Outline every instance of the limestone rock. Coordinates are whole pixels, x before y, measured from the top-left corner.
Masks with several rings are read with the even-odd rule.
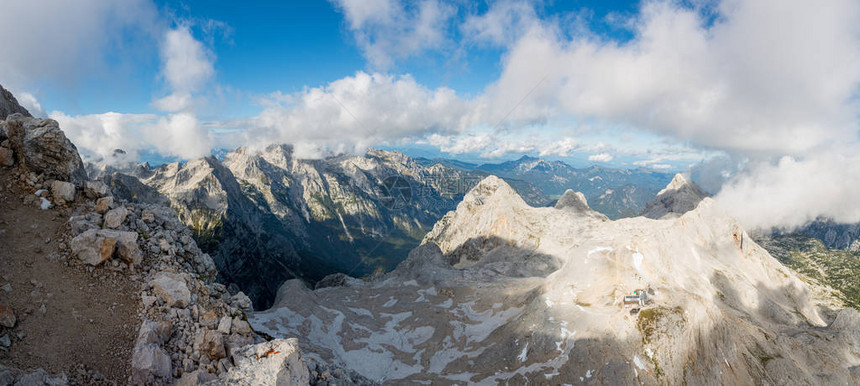
[[[0,325],[1,325],[7,328],[13,328],[17,322],[17,318],[11,308],[3,304],[0,304]]]
[[[116,208],[108,211],[104,216],[104,226],[107,228],[115,229],[120,227],[125,220],[128,215],[128,210],[124,206],[120,206]]]
[[[251,333],[251,329],[249,323],[243,320],[238,317],[234,317],[232,321],[232,325],[231,332],[235,334],[239,334],[246,335]]]
[[[112,195],[107,197],[103,197],[98,199],[96,203],[95,210],[98,213],[103,215],[103,214],[107,213],[114,201]]]
[[[133,265],[140,265],[143,259],[143,255],[137,243],[138,234],[136,232],[107,230],[103,230],[99,233],[116,240],[116,256],[126,263]]]
[[[182,276],[174,273],[160,272],[155,274],[154,279],[148,283],[152,288],[155,295],[162,299],[168,306],[173,307],[184,308],[190,303],[191,295],[189,290]]]
[[[89,229],[72,239],[70,243],[70,247],[74,255],[84,263],[94,266],[101,264],[112,256],[117,239],[106,237],[100,233],[98,229]]]
[[[219,320],[216,314],[212,310],[208,310],[208,311],[204,313],[200,316],[199,320],[199,324],[203,327],[209,329],[214,329],[218,324]]]
[[[170,333],[170,327],[168,323],[164,322],[158,322],[150,320],[144,320],[140,327],[136,344],[141,346],[146,345],[153,344],[160,345],[168,340]]]
[[[7,166],[5,167],[14,166],[15,161],[14,157],[14,153],[11,149],[4,147],[0,147],[0,166]]]
[[[68,182],[62,181],[54,181],[51,185],[51,193],[55,200],[57,201],[61,200],[67,202],[74,202],[76,194],[76,189],[74,185]]]
[[[254,345],[250,345],[238,350],[234,357],[235,367],[231,368],[221,379],[225,384],[238,385],[307,385],[310,381],[310,377],[306,363],[302,358],[297,339],[278,339]]]
[[[108,194],[109,190],[108,186],[104,183],[100,181],[87,181],[85,184],[85,192],[89,198],[98,198],[106,196]]]
[[[77,184],[81,184],[87,180],[87,175],[82,161],[75,146],[66,137],[55,120],[26,117],[20,114],[12,114],[1,124],[8,136],[18,162],[27,170],[39,174],[43,174],[46,178],[67,181]]]
[[[180,378],[175,384],[175,386],[194,386],[208,384],[206,383],[216,379],[215,375],[203,370],[198,369],[194,371],[183,374]]]
[[[167,378],[171,376],[171,361],[169,356],[164,349],[154,344],[136,346],[132,357],[132,384],[151,384],[150,377]]]
[[[224,343],[223,334],[217,331],[210,330],[206,330],[199,333],[195,336],[194,346],[194,350],[208,356],[212,360],[217,360],[226,357],[226,353]]]
[[[232,320],[229,316],[225,316],[223,317],[222,317],[218,325],[217,331],[221,332],[223,334],[229,334],[231,329],[232,324]]]

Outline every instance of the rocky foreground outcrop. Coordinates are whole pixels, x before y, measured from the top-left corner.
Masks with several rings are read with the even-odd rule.
[[[63,213],[72,213],[58,239],[60,253],[55,264],[64,264],[70,269],[84,269],[99,279],[130,283],[139,288],[139,327],[131,359],[129,384],[141,385],[168,384],[325,384],[342,379],[336,369],[313,361],[305,361],[294,340],[267,341],[250,327],[245,315],[252,310],[251,300],[242,293],[215,282],[217,272],[210,256],[200,250],[188,229],[173,210],[162,205],[133,203],[113,198],[106,183],[88,180],[77,151],[54,121],[26,117],[17,113],[0,122],[0,173],[5,173],[28,194],[21,196],[22,204],[50,211],[62,209]],[[87,370],[70,378],[65,374],[52,375],[42,370],[26,371],[0,366],[0,384],[66,384],[70,382],[92,384],[104,382],[104,378]],[[15,314],[0,304],[0,333],[16,326]]]
[[[5,120],[9,115],[17,113],[30,118],[31,115],[26,109],[19,104],[17,100],[12,93],[7,90],[0,85],[0,120]]]

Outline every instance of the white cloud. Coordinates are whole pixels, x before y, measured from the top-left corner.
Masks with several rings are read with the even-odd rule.
[[[212,145],[211,134],[198,121],[194,115],[187,113],[180,113],[163,116],[152,114],[125,114],[112,112],[100,114],[70,116],[60,112],[55,111],[50,114],[50,118],[57,120],[64,132],[77,147],[85,158],[95,161],[101,160],[109,161],[115,149],[121,149],[129,153],[130,158],[135,158],[141,151],[152,150],[166,156],[173,156],[189,159],[208,155]]]
[[[0,77],[7,87],[21,90],[31,87],[34,80],[71,85],[94,76],[102,76],[111,67],[106,64],[106,59],[109,55],[118,61],[133,61],[137,56],[137,51],[147,46],[147,38],[157,29],[157,7],[149,0],[110,1],[98,0],[67,1],[63,0],[33,0],[29,1],[5,1],[0,16],[0,36],[4,36],[3,47],[3,58],[0,62]]]
[[[802,225],[821,216],[828,217],[838,222],[854,223],[860,220],[860,207],[857,203],[856,193],[860,190],[860,158],[852,149],[849,154],[844,151],[828,151],[801,159],[786,156],[775,162],[760,161],[752,163],[746,170],[726,184],[716,197],[718,202],[746,226],[755,228],[794,227]]]
[[[725,0],[719,7],[720,14],[710,26],[697,11],[669,2],[645,2],[638,18],[633,21],[635,35],[632,41],[620,43],[579,35],[568,41],[549,24],[534,28],[511,46],[501,78],[487,91],[487,105],[505,106],[525,94],[543,77],[547,80],[518,108],[514,118],[525,122],[550,118],[564,114],[583,119],[594,119],[646,129],[692,142],[701,146],[755,152],[802,152],[839,141],[856,140],[857,120],[857,101],[855,97],[860,81],[860,3],[849,0],[835,0],[826,7],[803,1],[743,1]]]
[[[484,14],[471,14],[465,19],[460,28],[467,39],[497,45],[505,45],[512,44],[526,32],[540,23],[533,5],[525,1],[507,0],[493,3]]]
[[[459,98],[452,89],[445,88],[429,89],[419,84],[409,76],[393,76],[375,73],[358,72],[353,76],[337,80],[322,87],[309,88],[285,98],[282,94],[267,102],[288,101],[287,105],[279,105],[266,108],[258,117],[232,122],[235,127],[248,130],[238,136],[228,136],[230,142],[238,139],[247,144],[262,146],[272,143],[315,143],[317,149],[328,149],[333,152],[340,151],[361,151],[372,145],[385,141],[420,137],[432,133],[457,133],[463,128],[470,127],[471,113],[468,102]]]
[[[182,25],[175,28],[167,30],[161,44],[160,54],[163,62],[161,74],[171,89],[171,94],[153,102],[153,106],[161,111],[176,112],[190,109],[193,105],[193,98],[192,94],[200,90],[215,74],[214,65],[214,54],[193,36],[188,26]]]
[[[374,67],[383,69],[390,68],[395,60],[421,54],[428,50],[441,48],[448,42],[449,24],[456,11],[456,7],[438,0],[427,0],[415,3],[405,3],[394,0],[332,0],[343,12],[355,39],[365,56]]]
[[[23,91],[18,92],[13,92],[16,98],[20,105],[26,109],[29,113],[35,117],[45,117],[47,116],[45,111],[39,102],[33,94]]]
[[[595,154],[588,157],[588,160],[594,162],[609,162],[613,160],[614,158],[611,154],[607,153],[598,153],[600,154]]]

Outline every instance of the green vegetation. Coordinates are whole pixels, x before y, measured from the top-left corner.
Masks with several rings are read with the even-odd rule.
[[[829,249],[818,239],[801,235],[786,235],[755,240],[783,264],[814,282],[818,284],[829,286],[838,292],[838,297],[847,305],[856,309],[860,310],[860,252],[851,252],[840,250]]]

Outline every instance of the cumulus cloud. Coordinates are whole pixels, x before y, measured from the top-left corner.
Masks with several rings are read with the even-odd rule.
[[[268,102],[278,104],[265,109],[258,116],[233,122],[232,126],[248,129],[240,134],[242,143],[261,146],[271,143],[313,143],[316,149],[328,149],[333,152],[342,151],[361,151],[372,145],[386,141],[412,137],[420,137],[433,133],[441,134],[458,132],[471,124],[471,110],[468,102],[458,97],[453,90],[443,87],[432,89],[422,86],[409,76],[396,76],[374,73],[357,72],[354,76],[343,78],[320,87],[309,88],[286,97],[281,94]],[[230,135],[229,141],[240,139]]]
[[[796,227],[822,216],[830,218],[838,222],[857,222],[860,217],[860,207],[857,203],[856,192],[860,191],[860,160],[856,153],[846,154],[842,152],[827,152],[803,159],[786,156],[775,162],[758,161],[724,186],[716,197],[719,203],[746,226],[767,229],[773,227]]]
[[[611,154],[607,153],[601,153],[597,154],[591,155],[588,158],[589,161],[596,162],[609,162],[613,160],[614,158]]]
[[[455,6],[436,0],[427,0],[415,3],[409,3],[393,0],[332,0],[343,13],[348,23],[348,27],[365,56],[374,67],[382,69],[390,68],[396,60],[420,54],[431,49],[439,49],[449,41],[449,23],[457,10]]]
[[[508,104],[512,95],[523,95],[542,76],[548,80],[518,110],[525,121],[563,114],[624,124],[683,139],[700,146],[758,152],[801,152],[832,143],[856,138],[857,120],[857,88],[860,81],[860,3],[849,0],[836,0],[826,7],[802,1],[746,1],[724,0],[716,10],[720,13],[711,24],[702,13],[673,2],[645,2],[639,15],[630,23],[634,33],[632,41],[620,42],[578,35],[569,40],[548,25],[535,27],[511,46],[502,76],[488,91],[487,99]]]
[[[67,1],[62,0],[35,0],[31,1],[8,1],[3,3],[3,10],[0,14],[0,36],[4,36],[3,49],[3,59],[0,63],[0,78],[10,87],[17,89],[27,89],[36,80],[70,85],[93,76],[102,75],[110,67],[104,63],[109,56],[115,61],[132,60],[147,38],[156,31],[159,23],[156,6],[149,0],[110,1],[94,0]]]
[[[180,113],[163,116],[155,114],[125,114],[112,112],[100,114],[70,116],[56,111],[50,114],[51,118],[57,120],[65,133],[88,160],[110,162],[115,149],[124,150],[129,154],[129,158],[136,159],[138,154],[143,151],[155,151],[165,156],[173,156],[185,159],[201,157],[209,154],[212,143],[211,133],[191,113]]]
[[[175,28],[166,31],[161,45],[160,54],[163,62],[161,74],[171,89],[171,94],[153,102],[153,106],[160,110],[172,112],[186,110],[192,107],[192,94],[200,90],[214,75],[214,54],[193,36],[188,26],[180,25]]]

